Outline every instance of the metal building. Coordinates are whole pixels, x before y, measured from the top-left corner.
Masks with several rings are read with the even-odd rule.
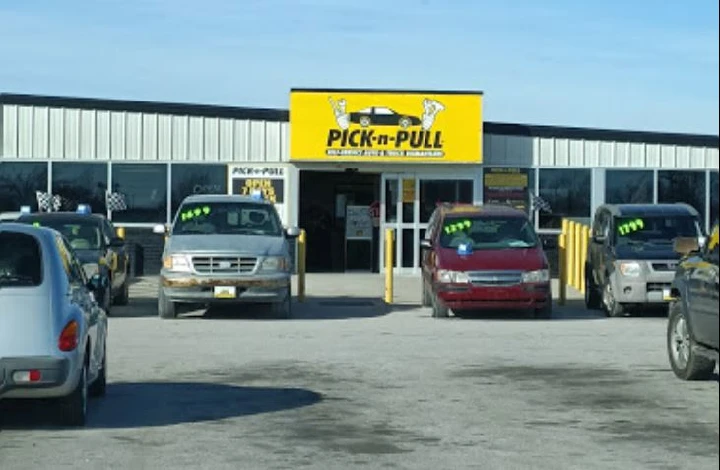
[[[478,151],[468,146],[468,161],[460,164],[454,162],[422,163],[376,159],[368,162],[338,158],[296,159],[291,153],[291,110],[0,94],[0,212],[17,210],[22,204],[37,208],[36,191],[62,195],[66,200],[91,204],[94,211],[107,212],[116,225],[126,227],[129,240],[136,245],[138,271],[149,274],[159,270],[162,240],[151,232],[152,225],[170,222],[182,197],[199,192],[241,192],[259,184],[269,190],[286,224],[308,225],[308,251],[325,251],[326,257],[316,259],[316,270],[344,271],[357,269],[378,271],[382,265],[382,237],[384,227],[397,229],[397,264],[399,273],[418,273],[419,245],[432,207],[440,200],[478,202],[501,199],[528,209],[541,234],[556,234],[562,217],[590,218],[595,208],[605,202],[688,202],[704,214],[707,227],[718,217],[718,136],[623,131],[487,122],[480,122]],[[352,210],[365,207],[372,227],[364,236],[350,237],[346,229]],[[104,196],[109,190],[125,196],[127,210],[108,212]],[[550,211],[533,211],[534,196],[539,196],[550,205]]]

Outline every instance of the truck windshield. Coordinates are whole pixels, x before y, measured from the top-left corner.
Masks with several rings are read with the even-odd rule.
[[[73,249],[78,250],[98,250],[102,248],[103,238],[100,228],[96,222],[92,220],[80,220],[76,217],[69,218],[57,217],[29,216],[23,216],[18,219],[18,222],[51,228],[59,232],[66,237]]]
[[[177,214],[171,235],[214,234],[282,236],[282,225],[273,205],[249,202],[204,202],[202,203],[187,203],[181,206]]]
[[[641,217],[616,217],[614,223],[615,231],[614,235],[616,244],[650,243],[661,244],[672,244],[674,239],[680,237],[701,237],[702,233],[698,220],[691,216],[643,216]]]
[[[456,217],[445,219],[439,238],[440,247],[455,249],[462,244],[469,244],[474,250],[491,249],[526,248],[538,246],[538,238],[530,222],[525,218],[513,216],[481,216],[473,215],[466,217]]]

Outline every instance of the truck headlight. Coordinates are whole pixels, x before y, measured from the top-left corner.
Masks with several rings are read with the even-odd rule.
[[[285,257],[280,257],[274,256],[272,257],[266,257],[262,262],[260,266],[260,271],[270,272],[287,271],[288,267],[288,263]]]
[[[548,269],[540,269],[542,270],[527,271],[522,274],[522,283],[545,283],[550,281],[550,274]]]
[[[441,283],[469,283],[470,281],[468,275],[464,272],[455,271],[447,270],[437,270],[437,281]]]
[[[163,260],[163,268],[169,271],[187,273],[192,272],[192,266],[187,256],[178,254],[166,256]]]
[[[622,276],[631,277],[638,277],[642,273],[642,269],[639,263],[635,262],[619,262],[618,265],[618,269]]]

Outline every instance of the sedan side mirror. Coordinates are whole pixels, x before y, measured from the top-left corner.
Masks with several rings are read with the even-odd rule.
[[[424,249],[432,249],[432,244],[431,240],[427,239],[422,239],[420,242],[420,247]]]
[[[158,224],[153,227],[153,233],[161,235],[165,235],[167,232],[167,228],[165,224]]]
[[[300,233],[300,229],[297,227],[289,227],[285,229],[285,236],[288,238],[295,238],[299,237]]]
[[[679,254],[684,256],[693,252],[699,251],[700,245],[698,239],[694,237],[679,237],[674,240],[673,245],[674,251]]]

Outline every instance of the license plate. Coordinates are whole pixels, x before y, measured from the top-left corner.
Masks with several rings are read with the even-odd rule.
[[[221,299],[228,299],[236,297],[236,287],[232,286],[215,286],[214,289],[214,297]]]
[[[673,298],[671,294],[671,290],[668,288],[664,289],[663,290],[663,300],[666,301],[671,301]]]

